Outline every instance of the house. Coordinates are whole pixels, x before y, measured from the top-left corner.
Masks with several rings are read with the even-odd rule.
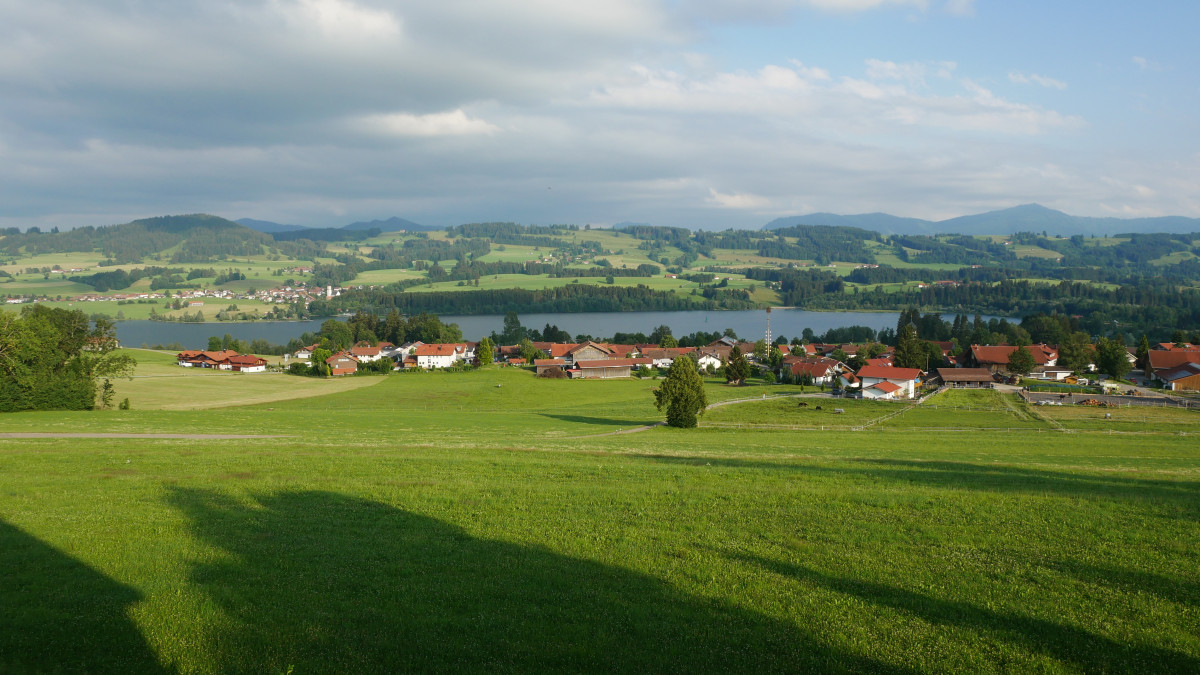
[[[1029,376],[1034,379],[1049,381],[1063,381],[1073,374],[1073,370],[1056,366],[1037,366],[1030,372]]]
[[[1156,372],[1156,376],[1163,384],[1165,389],[1172,391],[1200,391],[1200,364],[1189,362],[1174,368]]]
[[[382,349],[377,346],[370,346],[364,343],[360,343],[349,350],[349,354],[355,358],[359,363],[372,362],[383,359]]]
[[[575,361],[572,369],[567,371],[572,378],[583,379],[608,379],[630,377],[632,373],[632,369],[644,365],[648,367],[653,363],[649,358],[625,358],[623,359],[602,359],[586,361]]]
[[[937,373],[942,383],[948,386],[974,388],[990,386],[994,381],[994,375],[990,370],[983,368],[938,368]]]
[[[706,370],[710,368],[714,370],[721,367],[728,359],[731,348],[715,347],[705,347],[697,349],[697,363],[699,368]]]
[[[878,398],[911,398],[915,396],[916,387],[920,383],[921,373],[920,369],[883,366],[863,366],[856,374],[857,378],[861,381],[864,398],[868,395],[866,390],[883,382],[887,382],[897,386],[901,391],[895,391],[885,395],[881,394],[874,396]],[[890,387],[886,387],[877,391],[882,391],[890,389]]]
[[[228,359],[232,356],[237,356],[238,352],[230,350],[222,350],[218,351],[184,351],[177,354],[177,364],[183,367],[192,367],[225,370],[232,370],[233,368]]]
[[[266,372],[268,361],[267,359],[251,355],[239,355],[241,354],[228,357],[232,370],[236,372],[254,373],[261,372]]]
[[[592,361],[610,359],[617,353],[607,345],[605,345],[590,341],[577,345],[566,352],[565,357],[570,365],[580,361]]]
[[[450,367],[459,362],[469,362],[474,360],[474,345],[470,343],[437,343],[433,344],[423,344],[415,348],[412,355],[416,357],[417,366],[425,369],[442,368]]]
[[[325,362],[330,368],[330,374],[334,376],[353,374],[357,372],[358,362],[349,353],[342,351],[327,358]]]
[[[303,361],[307,363],[310,362],[313,352],[319,348],[319,344],[315,344],[301,348],[291,355],[292,358]]]
[[[905,389],[901,386],[888,381],[881,381],[871,385],[864,385],[862,388],[862,395],[864,399],[879,400],[895,400],[903,396]]]
[[[697,348],[693,347],[685,347],[683,348],[666,348],[646,349],[642,352],[642,357],[651,359],[653,368],[669,368],[677,357],[697,352]]]
[[[829,359],[819,358],[821,359],[806,359],[793,361],[790,365],[791,372],[794,380],[798,381],[805,376],[811,377],[813,384],[820,385],[834,382],[838,375],[837,362]],[[785,361],[785,368],[789,365]]]
[[[994,373],[1008,374],[1008,366],[1010,355],[1019,347],[1011,345],[998,345],[990,346],[972,345],[970,351],[970,361],[976,367],[985,368]],[[1057,350],[1044,344],[1027,345],[1026,348],[1033,357],[1034,366],[1056,366],[1058,355]]]
[[[1200,350],[1151,350],[1148,354],[1148,365],[1146,375],[1148,379],[1155,379],[1162,383],[1164,387],[1173,386],[1182,373],[1179,369],[1189,364],[1200,364]],[[1181,386],[1186,386],[1188,382],[1184,381]],[[1177,380],[1167,380],[1169,376]]]

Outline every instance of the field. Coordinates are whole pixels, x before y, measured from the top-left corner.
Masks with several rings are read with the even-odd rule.
[[[580,671],[1197,672],[1200,662],[1200,415],[1183,411],[1114,409],[1113,419],[1066,406],[1033,409],[993,391],[945,392],[920,405],[788,398],[798,387],[707,385],[711,401],[750,398],[708,411],[697,430],[655,429],[619,434],[661,419],[649,395],[655,381],[543,381],[516,369],[361,377],[336,382],[188,372],[177,378],[167,356],[140,352],[139,379],[119,384],[133,411],[23,413],[0,416],[0,432],[251,434],[276,438],[4,438],[0,453],[0,672],[50,671],[147,672]],[[233,402],[247,386],[257,404],[174,411],[166,399]],[[843,427],[820,430],[822,414]]]

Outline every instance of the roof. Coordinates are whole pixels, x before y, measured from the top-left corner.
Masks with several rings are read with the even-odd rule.
[[[1166,370],[1156,372],[1156,376],[1163,381],[1170,382],[1197,375],[1200,375],[1200,364],[1194,363],[1186,363],[1180,366]]]
[[[237,355],[229,357],[228,360],[231,364],[238,365],[257,365],[260,363],[266,363],[267,359],[248,354],[246,355]]]
[[[971,352],[976,362],[980,364],[1007,365],[1011,355],[1018,347],[1013,345],[997,345],[991,346],[971,345]],[[1031,354],[1036,365],[1046,365],[1048,361],[1057,357],[1057,352],[1044,344],[1026,346],[1027,351]]]
[[[436,344],[425,344],[417,346],[413,353],[414,356],[452,356],[465,351],[465,345],[461,343],[438,343]]]
[[[356,346],[356,347],[351,348],[350,353],[355,356],[374,356],[379,355],[381,351],[380,347],[361,346],[363,347]]]
[[[357,363],[356,359],[348,353],[343,351],[329,357],[324,361],[327,363],[333,363],[339,361],[350,361]]]
[[[919,378],[921,374],[920,369],[910,368],[903,368],[888,366],[874,366],[868,365],[861,368],[856,374],[860,378],[876,378],[890,380],[915,380]]]
[[[1153,370],[1158,370],[1174,368],[1182,365],[1186,363],[1200,363],[1200,350],[1189,350],[1159,351],[1153,350],[1148,353],[1149,366]]]
[[[590,341],[588,341],[577,345],[567,351],[567,354],[574,354],[589,347],[593,348],[604,353],[611,354],[615,351],[610,346]]]
[[[943,382],[993,382],[993,374],[988,370],[984,368],[939,368],[937,371]]]
[[[692,347],[684,347],[680,348],[649,348],[642,351],[643,357],[654,359],[672,359],[685,354],[696,352],[698,348]]]
[[[890,382],[884,381],[872,385],[867,388],[878,390],[888,394],[893,393],[902,389],[900,386]]]
[[[565,366],[567,365],[565,360],[560,358],[555,358],[551,359],[535,359],[533,362],[536,367],[552,366]]]
[[[580,361],[575,362],[576,368],[602,368],[625,367],[633,367],[641,365],[652,365],[652,359],[646,358],[625,358],[621,359],[611,359]]]
[[[828,361],[800,361],[791,363],[791,372],[795,375],[802,375],[807,374],[814,377],[826,376],[833,367],[834,362]]]
[[[561,357],[566,355],[572,350],[580,345],[573,343],[532,342],[532,344],[535,348],[545,352],[553,358]]]

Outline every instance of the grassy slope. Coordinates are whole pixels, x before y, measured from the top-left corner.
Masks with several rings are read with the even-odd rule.
[[[1045,421],[1027,431],[933,433],[904,426],[930,426],[924,405],[866,432],[782,430],[753,426],[803,414],[792,400],[762,400],[713,410],[700,430],[593,436],[657,419],[645,381],[596,382],[539,381],[520,371],[500,369],[460,375],[413,374],[367,379],[371,386],[324,397],[197,412],[28,413],[0,417],[0,429],[287,434],[284,440],[10,440],[0,454],[0,586],[0,670],[49,669],[280,671],[543,669],[600,670],[882,670],[1183,672],[1199,668],[1200,500],[1195,435],[1063,434]],[[934,399],[942,416],[969,413],[1017,428],[1040,418],[993,393],[955,393]],[[1109,422],[1066,407],[1036,411],[1102,431]],[[839,401],[862,420],[904,406]],[[199,375],[179,380],[179,390],[200,392],[211,381],[247,381]],[[711,383],[713,399],[760,394],[762,387],[734,390]],[[1175,414],[1176,430],[1199,431],[1196,416]]]

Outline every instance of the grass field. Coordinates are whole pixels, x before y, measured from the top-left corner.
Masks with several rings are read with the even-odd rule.
[[[865,431],[821,430],[793,399],[760,399],[762,393],[797,393],[796,387],[708,387],[711,400],[758,399],[713,409],[698,429],[612,434],[660,419],[648,393],[655,381],[545,381],[514,369],[369,377],[359,389],[283,401],[311,381],[200,373],[171,378],[168,357],[147,354],[134,383],[148,396],[212,397],[213,382],[232,392],[255,382],[258,404],[194,411],[155,410],[148,400],[128,411],[23,413],[0,416],[0,432],[130,432],[279,435],[260,439],[2,439],[0,458],[0,671],[184,672],[569,671],[1196,672],[1200,667],[1200,415],[1166,410],[1135,435],[1114,432],[1141,421],[1063,407],[1030,410],[993,392],[947,392],[919,405],[837,401],[855,421],[905,411]],[[949,419],[978,414],[1009,425],[1009,432],[929,430],[931,414]],[[785,414],[806,420],[806,428],[774,428]],[[1039,414],[1079,428],[1067,434]]]

